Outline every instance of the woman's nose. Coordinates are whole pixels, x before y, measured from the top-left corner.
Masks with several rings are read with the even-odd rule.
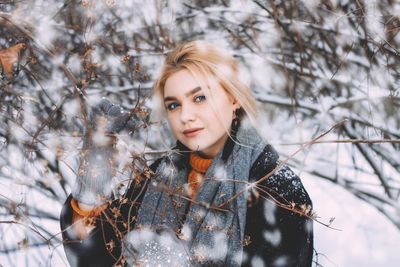
[[[189,105],[182,105],[181,110],[180,118],[182,123],[186,123],[192,121],[194,121],[195,117],[195,113],[194,108]]]

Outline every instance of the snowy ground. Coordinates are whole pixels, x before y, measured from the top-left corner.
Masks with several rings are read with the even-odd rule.
[[[341,231],[332,230],[324,226],[317,223],[314,224],[315,237],[314,242],[315,248],[320,255],[319,262],[323,267],[331,267],[335,266],[346,267],[361,266],[365,267],[392,266],[399,266],[400,258],[399,248],[400,238],[400,233],[395,226],[375,209],[357,198],[342,188],[329,182],[302,174],[302,180],[309,193],[314,205],[314,209],[324,222],[328,222],[331,217],[336,217],[332,226],[341,230]]]

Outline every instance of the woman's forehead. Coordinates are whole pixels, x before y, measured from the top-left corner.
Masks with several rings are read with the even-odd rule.
[[[164,97],[172,95],[181,95],[183,96],[191,92],[196,89],[202,89],[202,84],[187,70],[180,70],[169,77],[166,81],[164,88]]]
[[[206,79],[199,75],[194,76],[189,70],[184,69],[177,72],[172,75],[167,79],[164,87],[163,94],[164,102],[169,100],[176,99],[187,98],[199,92],[209,97],[215,97],[227,94],[227,95],[231,95],[229,92],[222,88],[217,79],[212,74]]]

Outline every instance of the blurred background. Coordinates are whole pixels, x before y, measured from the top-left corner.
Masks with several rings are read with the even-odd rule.
[[[400,261],[398,250],[400,239],[400,78],[400,0],[369,0],[290,0],[284,1],[274,0],[157,0],[98,0],[67,1],[47,0],[0,0],[0,240],[0,266],[67,266],[59,226],[59,215],[63,203],[71,190],[79,164],[79,150],[82,145],[82,115],[104,97],[131,111],[150,115],[149,120],[136,131],[119,134],[116,184],[118,192],[123,192],[128,182],[156,157],[160,156],[174,144],[165,121],[157,115],[151,95],[151,89],[166,54],[178,43],[198,39],[207,40],[231,52],[240,63],[242,78],[249,86],[258,101],[260,113],[257,123],[258,130],[280,153],[301,177],[313,201],[316,214],[314,266],[397,266]]]

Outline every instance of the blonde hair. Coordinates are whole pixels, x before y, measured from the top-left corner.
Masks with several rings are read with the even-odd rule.
[[[164,87],[167,80],[171,76],[181,70],[185,70],[189,71],[202,87],[207,88],[212,92],[212,82],[217,81],[221,87],[238,101],[241,107],[237,115],[240,120],[243,116],[247,116],[250,120],[254,122],[257,113],[255,100],[249,89],[239,78],[239,70],[237,61],[229,54],[221,50],[214,45],[205,41],[201,41],[197,40],[186,43],[180,44],[167,55],[159,77],[154,86],[154,93],[162,99],[164,91]]]

